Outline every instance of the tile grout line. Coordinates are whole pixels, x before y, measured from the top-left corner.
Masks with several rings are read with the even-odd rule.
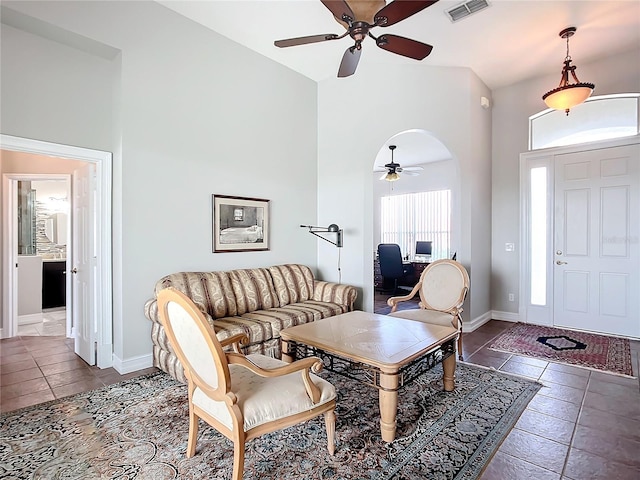
[[[568,478],[572,478],[565,473],[574,444],[574,440],[579,423],[581,417],[583,413],[584,404],[586,399],[586,395],[591,379],[592,372],[590,372],[583,393],[577,416],[571,436],[570,440],[569,445],[563,466],[561,476],[565,476]]]

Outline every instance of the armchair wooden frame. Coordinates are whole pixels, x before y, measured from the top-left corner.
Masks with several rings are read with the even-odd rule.
[[[189,433],[186,457],[191,457],[195,454],[198,430],[198,422],[201,418],[234,443],[233,480],[243,479],[245,447],[246,442],[261,435],[312,419],[324,413],[329,453],[333,455],[335,448],[335,393],[333,399],[290,415],[261,423],[250,429],[245,429],[245,421],[242,403],[232,389],[232,376],[228,365],[239,365],[262,377],[274,378],[300,371],[304,387],[309,398],[314,405],[321,400],[321,391],[311,378],[310,371],[317,372],[322,369],[322,362],[316,357],[307,358],[275,368],[262,368],[240,352],[240,344],[247,341],[245,334],[239,334],[220,341],[202,313],[189,297],[174,288],[168,288],[158,292],[158,305],[160,317],[171,345],[184,368],[188,383],[189,411]],[[201,335],[194,335],[193,328],[189,339],[203,347],[205,341],[210,354],[206,361],[216,372],[206,380],[207,370],[193,364],[194,354],[185,355],[185,351],[176,335],[171,304],[175,304],[192,318]],[[231,428],[192,401],[197,388],[213,401],[223,403],[231,420]],[[206,350],[201,347],[199,360]],[[224,347],[231,347],[233,351],[225,352]],[[211,379],[217,380],[217,384],[212,384]],[[283,398],[282,402],[288,402],[289,398]]]
[[[443,259],[432,262],[428,265],[421,274],[419,282],[415,285],[411,292],[404,296],[400,296],[392,297],[387,300],[387,304],[392,307],[390,313],[396,312],[399,304],[404,301],[412,300],[417,292],[420,297],[419,308],[425,310],[430,310],[450,314],[454,319],[453,326],[458,329],[457,347],[459,360],[463,360],[462,347],[462,319],[463,305],[469,290],[470,282],[468,273],[464,267],[457,261],[450,259]],[[454,267],[460,276],[457,280],[459,281],[459,291],[447,291],[447,298],[443,300],[436,290],[429,288],[432,286],[429,281],[429,277],[434,275],[435,271],[445,265]]]

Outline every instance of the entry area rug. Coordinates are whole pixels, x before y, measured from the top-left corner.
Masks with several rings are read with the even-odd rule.
[[[518,323],[499,336],[488,349],[557,362],[625,376],[633,377],[630,343],[628,339],[613,337],[538,325]]]
[[[329,455],[323,417],[254,439],[247,443],[244,476],[245,480],[320,479],[476,479],[540,387],[539,383],[475,366],[457,364],[455,392],[442,392],[441,368],[437,367],[423,375],[400,392],[397,439],[389,444],[381,440],[379,432],[378,391],[372,388],[328,372],[321,372],[338,390],[335,456]],[[185,455],[188,431],[188,407],[186,387],[162,372],[140,377],[112,386],[3,414],[0,421],[0,479],[191,479],[231,479],[234,445],[201,420],[196,454],[188,460]]]

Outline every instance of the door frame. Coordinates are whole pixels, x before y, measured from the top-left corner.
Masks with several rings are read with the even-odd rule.
[[[550,326],[554,325],[553,311],[554,301],[554,271],[551,267],[554,259],[554,236],[555,214],[554,210],[555,194],[554,157],[558,155],[631,145],[640,144],[640,135],[636,135],[617,139],[544,149],[520,153],[520,243],[519,296],[519,320],[522,322]],[[530,195],[529,172],[531,167],[547,166],[547,202],[546,263],[549,267],[546,273],[546,300],[545,305],[532,305],[530,301],[531,291],[530,239]]]
[[[107,368],[113,366],[113,306],[112,239],[112,154],[108,152],[0,134],[0,149],[82,161],[94,163],[96,168],[96,195],[95,224],[98,228],[96,235],[96,267],[97,271],[95,288],[96,296],[95,310],[98,321],[96,335],[96,361],[99,368]],[[3,224],[6,229],[3,233],[2,257],[3,299],[3,318],[0,337],[5,338],[15,335],[17,319],[17,286],[14,282],[14,269],[13,246],[15,233],[14,226],[8,223],[7,207],[11,203],[7,189],[3,187]]]

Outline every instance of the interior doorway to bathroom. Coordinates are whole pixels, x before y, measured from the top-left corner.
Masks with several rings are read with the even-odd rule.
[[[55,176],[57,172],[54,164],[61,161],[75,161],[76,167],[72,173],[64,172],[71,180],[70,227],[67,231],[70,248],[66,260],[66,284],[69,289],[66,306],[71,310],[71,332],[66,333],[74,339],[75,352],[89,364],[104,368],[112,366],[113,360],[112,266],[111,167],[111,153],[2,135],[2,194],[3,198],[2,245],[2,325],[0,336],[4,338],[15,336],[18,329],[18,287],[17,272],[18,268],[17,229],[17,184],[19,173],[47,172],[47,176]],[[4,159],[11,154],[27,155],[30,160],[19,167]]]

